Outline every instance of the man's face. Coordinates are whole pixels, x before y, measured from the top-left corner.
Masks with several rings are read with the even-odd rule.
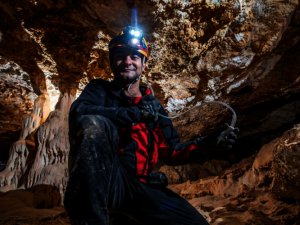
[[[116,80],[119,80],[125,83],[130,83],[134,81],[141,76],[143,69],[143,65],[141,56],[136,52],[126,48],[119,48],[114,52],[111,64],[112,70],[114,74]]]

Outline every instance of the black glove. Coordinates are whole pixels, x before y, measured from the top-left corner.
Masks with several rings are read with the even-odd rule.
[[[152,121],[157,121],[158,117],[159,111],[161,107],[160,103],[155,97],[151,95],[147,95],[142,98],[138,106],[140,109],[141,119],[144,120],[154,122]]]
[[[224,148],[231,149],[235,143],[237,138],[237,136],[239,132],[239,128],[235,127],[232,127],[227,124],[226,123],[227,129],[221,132],[217,139],[217,145],[221,146],[221,147],[223,146]]]
[[[232,127],[227,124],[226,123],[227,128],[218,135],[216,137],[215,135],[211,136],[199,137],[197,138],[193,141],[197,146],[217,150],[231,149],[235,143],[237,138],[237,135],[240,129]]]
[[[239,131],[240,130],[236,127],[228,126],[230,125],[226,124],[227,128],[227,129],[221,132],[217,139],[217,145],[219,145],[219,146],[227,149],[231,149],[235,143],[237,138],[237,135]]]

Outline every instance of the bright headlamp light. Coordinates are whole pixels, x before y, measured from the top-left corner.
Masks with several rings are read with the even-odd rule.
[[[148,59],[149,55],[149,50],[148,45],[146,40],[143,36],[143,31],[136,27],[130,26],[126,26],[123,30],[119,35],[115,37],[110,41],[109,46],[110,54],[113,54],[113,50],[121,47],[125,47],[130,48],[135,51],[138,52],[146,58],[146,60]]]
[[[142,36],[142,32],[139,30],[135,29],[131,29],[129,32],[133,37],[140,38]]]
[[[131,27],[127,30],[129,37],[128,36],[129,40],[129,45],[133,46],[134,47],[138,47],[139,44],[140,46],[142,35],[142,31],[135,27]]]
[[[139,41],[137,38],[132,38],[131,40],[131,44],[136,45],[140,42]]]

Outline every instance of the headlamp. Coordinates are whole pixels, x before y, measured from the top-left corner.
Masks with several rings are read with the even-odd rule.
[[[142,33],[141,31],[133,29],[132,28],[129,32],[131,35],[137,38],[141,37]]]
[[[114,48],[115,49],[122,47],[125,47],[133,49],[133,50],[138,52],[143,55],[146,59],[147,60],[149,56],[149,51],[147,42],[144,37],[143,34],[142,30],[135,26],[136,27],[130,26],[126,26],[120,34],[112,39],[109,44],[110,54]]]
[[[127,27],[124,32],[126,36],[126,32],[128,36],[128,43],[131,47],[135,48],[139,48],[139,46],[141,43],[142,35],[142,31],[136,27]]]
[[[137,38],[132,38],[131,40],[131,44],[136,45],[140,42],[139,41]]]

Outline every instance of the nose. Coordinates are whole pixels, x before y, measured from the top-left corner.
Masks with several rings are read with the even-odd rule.
[[[124,61],[125,65],[131,65],[132,64],[132,60],[130,55],[126,55],[128,56],[125,56]]]

